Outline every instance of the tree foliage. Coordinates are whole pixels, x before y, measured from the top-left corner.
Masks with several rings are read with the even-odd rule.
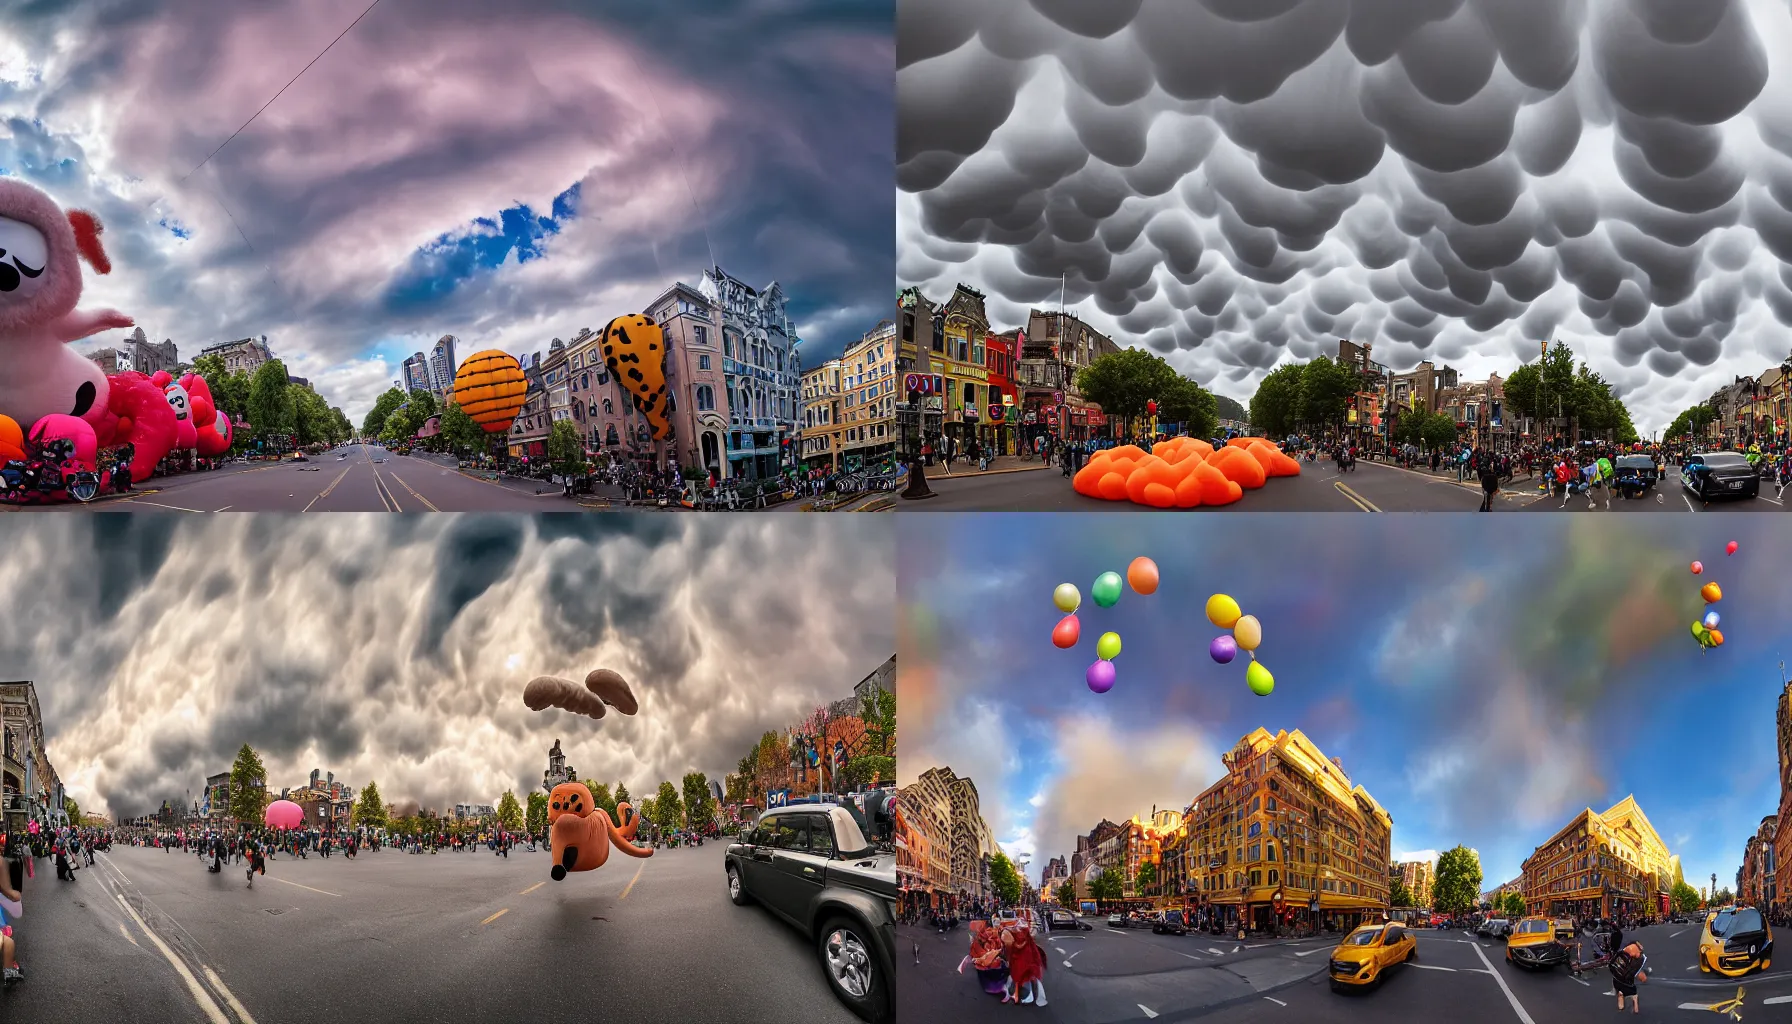
[[[1084,398],[1099,405],[1105,414],[1130,420],[1147,415],[1147,402],[1156,401],[1159,405],[1159,419],[1164,422],[1187,423],[1193,436],[1210,436],[1216,423],[1213,396],[1192,381],[1181,376],[1160,357],[1144,349],[1127,348],[1101,357],[1076,373],[1075,383]]]
[[[1675,882],[1671,891],[1671,900],[1673,908],[1677,911],[1683,913],[1690,913],[1699,909],[1701,901],[1698,891],[1682,879]]]
[[[440,424],[442,441],[457,450],[481,451],[485,450],[488,434],[455,403],[449,400],[442,411]]]
[[[1135,891],[1141,893],[1151,890],[1156,885],[1158,874],[1155,862],[1145,860],[1138,868],[1135,879]]]
[[[716,809],[713,795],[710,791],[707,775],[702,772],[689,772],[684,775],[681,781],[681,785],[685,818],[691,828],[700,828],[706,826],[714,821]]]
[[[897,719],[895,694],[887,690],[877,688],[861,699],[860,717],[865,727],[865,753],[879,755],[894,755],[896,742]]]
[[[1115,901],[1124,898],[1124,878],[1117,869],[1108,866],[1088,880],[1088,887],[1092,898],[1099,902]]]
[[[1669,439],[1700,435],[1704,432],[1705,427],[1717,419],[1716,413],[1708,406],[1702,404],[1693,406],[1679,414],[1666,429],[1663,436]]]
[[[524,820],[526,831],[532,834],[538,833],[546,829],[549,799],[547,794],[539,791],[533,791],[528,794]]]
[[[1466,912],[1477,904],[1483,876],[1477,851],[1459,845],[1442,853],[1438,859],[1433,890],[1433,904],[1436,909],[1451,914]]]
[[[1056,890],[1057,901],[1061,905],[1074,911],[1078,904],[1074,883],[1067,880],[1059,885]]]
[[[237,822],[257,826],[262,825],[268,801],[266,769],[258,753],[245,742],[236,755],[230,772],[229,813]]]
[[[679,829],[683,824],[683,810],[678,791],[670,781],[661,781],[653,799],[654,821],[663,831],[671,831]]]
[[[388,817],[388,811],[384,804],[376,783],[370,780],[362,789],[350,818],[356,825],[376,828],[386,826]]]
[[[1390,890],[1390,904],[1394,907],[1411,907],[1416,906],[1414,896],[1402,880],[1396,878],[1391,881]]]
[[[588,779],[583,781],[592,794],[594,807],[601,808],[614,819],[616,815],[616,800],[607,784]]]
[[[403,391],[395,387],[381,394],[372,408],[364,418],[361,430],[361,436],[372,439],[380,436],[386,421],[393,411],[406,403],[407,397]]]
[[[275,359],[258,366],[250,377],[247,404],[248,417],[253,433],[261,437],[292,434],[295,428],[296,411],[289,385],[289,377],[282,361]]]
[[[501,796],[496,807],[496,816],[506,830],[515,831],[521,828],[524,822],[524,812],[513,791],[507,789]]]
[[[556,473],[567,476],[577,476],[584,472],[586,463],[583,440],[575,424],[570,420],[560,420],[553,423],[547,439],[547,452]]]
[[[997,851],[990,859],[990,878],[992,887],[997,895],[1005,904],[1015,905],[1021,902],[1025,886],[1024,882],[1012,861],[1002,851]]]

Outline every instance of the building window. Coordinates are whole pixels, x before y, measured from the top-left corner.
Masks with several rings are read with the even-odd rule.
[[[1252,844],[1248,850],[1248,862],[1252,863],[1256,863],[1262,860],[1260,844]]]
[[[707,328],[703,326],[699,325],[693,327],[694,342],[698,345],[707,345]],[[708,356],[703,356],[703,368],[708,369]]]
[[[706,354],[699,354],[699,370],[711,370],[710,356]]]
[[[696,395],[697,407],[699,411],[713,411],[714,407],[713,390],[709,385],[701,385],[697,388]],[[707,355],[703,360],[707,363]]]
[[[613,414],[614,411],[612,399],[606,397],[603,401],[602,405],[604,414]]]

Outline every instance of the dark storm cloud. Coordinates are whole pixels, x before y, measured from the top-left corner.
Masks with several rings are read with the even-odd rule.
[[[280,356],[356,419],[397,374],[397,359],[451,331],[466,345],[529,352],[650,300],[676,279],[694,283],[712,258],[752,284],[781,283],[812,361],[829,358],[887,314],[892,261],[892,4],[887,0],[757,2],[542,0],[496,8],[473,0],[384,0],[198,173],[187,176],[367,7],[365,0],[107,0],[83,4],[0,5],[0,166],[100,215],[117,273],[89,284],[93,297],[134,314],[153,338],[174,337],[186,351],[229,337],[266,333]],[[576,182],[575,211],[494,266],[468,256],[503,210],[544,218]]]
[[[1640,427],[1657,427],[1736,373],[1757,373],[1792,350],[1792,305],[1779,287],[1740,287],[1792,258],[1792,6],[1778,0],[1571,0],[1152,0],[1092,5],[1046,0],[915,0],[903,3],[897,32],[898,281],[942,297],[960,280],[985,290],[997,326],[1022,323],[1028,306],[1055,302],[1062,281],[1073,306],[1129,344],[1147,345],[1199,380],[1242,398],[1278,363],[1334,351],[1336,337],[1378,342],[1377,357],[1403,370],[1423,359],[1449,359],[1471,376],[1508,371],[1546,337],[1561,337],[1619,387]]]
[[[0,524],[0,675],[36,681],[53,764],[81,804],[128,815],[183,798],[248,742],[263,754],[276,787],[298,785],[315,766],[359,786],[376,780],[389,799],[493,802],[504,788],[534,785],[556,737],[583,775],[626,782],[637,793],[696,769],[719,779],[765,730],[789,727],[823,701],[838,699],[893,651],[893,535],[880,523],[846,520],[760,524],[593,516],[581,519],[335,516],[327,522],[269,515],[183,520],[121,515],[83,519],[9,517]],[[598,722],[554,711],[532,712],[519,699],[526,680],[542,674],[582,679],[596,666],[619,671],[640,701],[639,715]]]

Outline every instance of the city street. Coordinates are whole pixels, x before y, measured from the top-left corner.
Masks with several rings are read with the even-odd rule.
[[[1221,1011],[1228,1024],[1436,1020],[1446,1013],[1455,1024],[1562,1024],[1615,1017],[1616,998],[1603,971],[1576,978],[1563,969],[1534,974],[1505,964],[1503,943],[1458,931],[1418,931],[1417,959],[1390,973],[1380,987],[1367,992],[1332,993],[1325,975],[1327,957],[1339,936],[1280,943],[1244,943],[1207,935],[1154,935],[1147,930],[1107,928],[1102,917],[1091,917],[1092,931],[1056,931],[1043,940],[1051,960],[1046,974],[1047,1008],[1007,1005],[981,991],[973,976],[953,974],[968,945],[969,933],[962,927],[942,936],[927,928],[901,928],[898,940],[899,1002],[904,1018],[959,1022],[1006,1020],[1072,1024],[1194,1020]],[[1738,982],[1700,975],[1695,966],[1698,928],[1690,925],[1662,925],[1628,933],[1643,944],[1649,958],[1649,980],[1639,988],[1642,1013],[1620,1019],[1639,1023],[1680,1021],[1695,1024],[1743,990],[1742,1017],[1749,1020],[1792,1017],[1792,968],[1779,968]],[[919,966],[912,950],[916,941],[921,949]]]
[[[40,860],[24,892],[25,914],[14,927],[27,980],[0,994],[0,1018],[8,1021],[251,1024],[314,1024],[319,1021],[429,1022],[479,1020],[685,1022],[757,1022],[773,1018],[845,1024],[858,1019],[833,997],[811,943],[760,907],[738,908],[728,902],[722,867],[725,843],[661,850],[648,860],[614,858],[604,868],[552,883],[547,852],[407,854],[389,849],[350,860],[280,856],[248,889],[241,866],[214,875],[191,853],[117,846],[71,883],[57,881],[51,860]]]

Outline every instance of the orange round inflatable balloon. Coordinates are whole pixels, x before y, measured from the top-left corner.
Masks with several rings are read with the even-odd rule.
[[[1722,590],[1716,582],[1706,583],[1702,588],[1700,592],[1703,599],[1706,603],[1716,603],[1722,599]]]
[[[500,350],[487,350],[475,354],[463,362],[456,373],[452,395],[456,404],[487,433],[506,433],[526,400],[527,381],[520,365],[514,357]]]
[[[0,414],[0,464],[10,461],[23,461],[26,457],[24,450],[24,435],[18,424],[9,417]]]
[[[1144,595],[1154,594],[1159,584],[1159,571],[1154,561],[1146,557],[1141,556],[1134,559],[1129,565],[1127,571],[1127,581],[1135,592]]]
[[[664,362],[667,349],[663,330],[652,318],[642,314],[633,314],[615,318],[607,325],[602,335],[602,349],[607,367],[620,385],[636,399],[651,428],[654,438],[664,440],[670,433],[671,425],[666,415]]]

